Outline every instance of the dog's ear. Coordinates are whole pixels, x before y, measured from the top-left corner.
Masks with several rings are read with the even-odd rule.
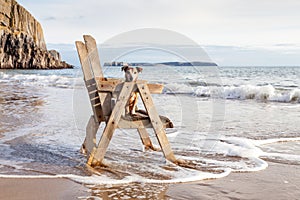
[[[129,67],[128,66],[124,66],[121,68],[121,72],[122,71],[126,72],[127,71]]]
[[[140,67],[136,67],[138,73],[141,73],[143,70],[144,69]]]

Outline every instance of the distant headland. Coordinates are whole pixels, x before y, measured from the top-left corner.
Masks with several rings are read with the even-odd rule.
[[[0,0],[0,69],[50,69],[69,68],[73,68],[73,66],[61,60],[60,54],[54,50],[47,51],[46,45],[41,24],[24,8],[18,4],[15,0]]]
[[[217,64],[212,62],[207,62],[196,61],[192,62],[165,62],[155,63],[139,62],[127,63],[128,65],[133,66],[149,66],[160,65],[177,66],[217,66]],[[105,65],[103,66],[123,66],[124,62],[107,62],[103,64]]]

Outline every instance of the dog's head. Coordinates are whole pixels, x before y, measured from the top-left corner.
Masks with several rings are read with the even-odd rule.
[[[120,69],[125,72],[125,81],[127,82],[136,81],[138,77],[138,73],[141,73],[143,69],[144,68],[138,67],[130,67],[127,65],[125,65]]]

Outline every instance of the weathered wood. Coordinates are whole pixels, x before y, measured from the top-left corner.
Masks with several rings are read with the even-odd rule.
[[[145,107],[148,113],[154,130],[162,150],[167,160],[171,161],[172,162],[177,162],[177,161],[171,148],[161,121],[159,116],[154,105],[149,89],[147,85],[148,84],[138,83],[137,86]]]
[[[81,149],[82,153],[86,154],[88,157],[90,154],[96,146],[96,134],[100,124],[95,121],[94,116],[91,116],[88,123],[86,127],[86,137],[83,144]]]
[[[84,76],[85,83],[87,88],[89,92],[90,99],[93,99],[98,97],[98,93],[96,92],[92,92],[91,90],[93,89],[92,85],[96,85],[96,83],[93,74],[91,70],[89,61],[88,57],[88,53],[86,47],[84,43],[79,41],[76,41],[76,45],[79,58],[82,68]],[[104,120],[103,111],[102,113],[101,105],[95,106],[91,100],[91,104],[94,115],[95,121],[99,123]]]
[[[75,42],[79,58],[82,68],[84,76],[85,81],[90,81],[88,80],[94,79],[93,75],[90,69],[90,66],[88,57],[88,53],[86,47],[84,43],[80,41],[77,41]]]
[[[159,116],[153,104],[151,94],[157,94],[162,93],[163,85],[159,84],[149,84],[145,81],[141,80],[137,80],[132,82],[125,82],[120,79],[104,78],[101,66],[97,47],[95,39],[88,35],[84,35],[84,39],[85,43],[81,42],[76,42],[76,45],[84,76],[85,84],[87,89],[94,115],[89,120],[86,130],[86,137],[82,147],[83,150],[87,152],[88,156],[87,164],[91,166],[102,165],[102,161],[108,147],[113,134],[116,128],[132,128],[137,129],[144,145],[146,149],[149,148],[155,150],[148,134],[146,128],[153,128],[160,145],[166,158],[167,159],[173,162],[178,162],[175,157],[172,151],[165,132],[164,128],[172,128],[173,126],[172,122],[167,117]],[[142,99],[147,112],[137,111],[138,115],[121,117],[125,110],[125,107],[132,93],[133,92],[138,92]],[[96,146],[96,134],[100,124],[103,120],[107,123],[99,142]]]
[[[163,90],[164,86],[165,85],[159,84],[149,84],[148,82],[147,86],[148,85],[149,90],[151,94],[161,94]]]
[[[94,38],[89,35],[84,35],[83,37],[84,39],[88,54],[88,57],[90,61],[93,72],[95,77],[103,78],[104,76],[103,74],[99,56],[96,42]]]
[[[90,159],[92,159],[92,165],[101,165],[105,154],[111,139],[114,132],[117,127],[118,123],[119,122],[124,109],[132,91],[134,90],[135,83],[133,82],[124,82],[123,86],[117,101],[114,109],[113,109],[105,128],[102,135],[97,148],[93,156],[93,154],[90,155]]]
[[[101,79],[96,79],[98,86],[98,90],[101,92],[118,92],[120,91],[122,87],[121,86],[122,80],[120,79],[109,79],[105,80]],[[148,84],[148,88],[149,88],[151,94],[161,94],[163,90],[164,86],[161,84]],[[141,81],[142,84],[145,81]],[[138,80],[137,82],[139,82]]]
[[[100,98],[101,102],[102,111],[105,119],[106,119],[110,116],[112,111],[111,104],[112,94],[108,92],[101,92],[101,93],[99,92],[98,94]]]
[[[145,118],[147,119],[141,119],[134,121],[136,120],[125,119],[121,118],[118,124],[118,128],[125,129],[137,129],[141,127],[149,128],[153,128],[149,117]],[[160,116],[160,118],[162,122],[164,128],[173,128],[173,125],[171,121],[167,118],[163,116]]]
[[[103,80],[98,80],[100,79],[97,80],[98,86],[98,90],[101,92],[114,92],[114,91],[118,92],[120,91],[122,87],[121,87],[122,82],[119,78],[119,81],[114,80],[116,79],[110,80],[111,79]]]
[[[153,145],[150,138],[148,133],[146,129],[144,127],[140,127],[136,130],[138,130],[140,137],[145,148],[146,149],[158,150],[153,146]]]
[[[98,81],[95,80],[98,80],[105,81],[106,79],[103,74],[101,65],[99,57],[97,45],[95,39],[89,35],[83,35],[84,39],[86,48],[88,53],[88,56],[90,63],[92,74],[94,78],[97,92],[98,92],[99,99],[102,113],[102,116],[101,121],[104,121],[111,113],[111,106],[107,106],[111,104],[111,93],[104,92],[104,93],[100,91],[100,86]],[[117,79],[114,80],[117,81]]]

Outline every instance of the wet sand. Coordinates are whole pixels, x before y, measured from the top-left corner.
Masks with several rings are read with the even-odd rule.
[[[111,187],[98,187],[90,188],[67,179],[14,179],[0,178],[0,200],[33,199],[98,199],[96,198],[87,198],[92,196],[104,199],[122,198],[126,195],[131,199],[208,199],[242,199],[246,200],[251,199],[299,199],[300,195],[300,166],[274,163],[269,163],[270,166],[265,170],[259,172],[245,173],[233,173],[224,178],[215,180],[208,180],[191,183],[182,184],[166,185],[135,184]],[[23,109],[15,109],[9,106],[6,108],[4,113],[0,113],[0,119],[9,121],[7,128],[0,123],[3,134],[27,123],[33,124],[34,120],[38,120],[37,108],[34,102],[28,103],[27,98],[22,98],[25,92],[21,92],[17,98],[14,96],[8,99],[12,103],[21,99],[21,104]],[[15,120],[12,116],[24,116]],[[32,117],[25,113],[34,113]],[[42,99],[40,96],[34,99]],[[1,129],[0,131],[0,139],[1,137]],[[31,96],[31,93],[26,96]]]
[[[260,199],[266,199],[279,200],[284,199],[295,200],[300,198],[300,165],[289,165],[285,164],[269,163],[269,167],[265,170],[257,172],[239,173],[231,173],[229,176],[222,179],[202,181],[197,183],[176,185],[170,186],[166,195],[172,199],[219,199],[230,200],[237,199],[241,200]]]
[[[19,200],[26,199],[37,200],[42,199],[46,200],[61,199],[69,200],[74,199],[78,199],[78,197],[87,197],[87,188],[81,185],[66,179],[14,179],[0,178],[0,200]]]
[[[274,163],[270,163],[269,168],[260,172],[242,173],[233,173],[226,177],[221,179],[200,181],[198,182],[165,186],[165,191],[162,191],[158,197],[160,199],[222,199],[226,200],[241,199],[245,200],[256,199],[271,199],[275,200],[284,199],[298,199],[300,195],[300,166]],[[2,178],[0,181],[0,199],[4,200],[9,199],[15,200],[16,199],[95,199],[90,197],[95,196],[105,199],[112,199],[112,197],[118,197],[116,193],[124,192],[124,187],[102,188],[100,193],[99,188],[93,189],[98,191],[89,190],[82,185],[78,184],[66,179],[8,179]],[[140,196],[143,196],[143,191],[139,191]],[[126,194],[129,198],[135,195]],[[145,184],[142,188],[146,188]]]

